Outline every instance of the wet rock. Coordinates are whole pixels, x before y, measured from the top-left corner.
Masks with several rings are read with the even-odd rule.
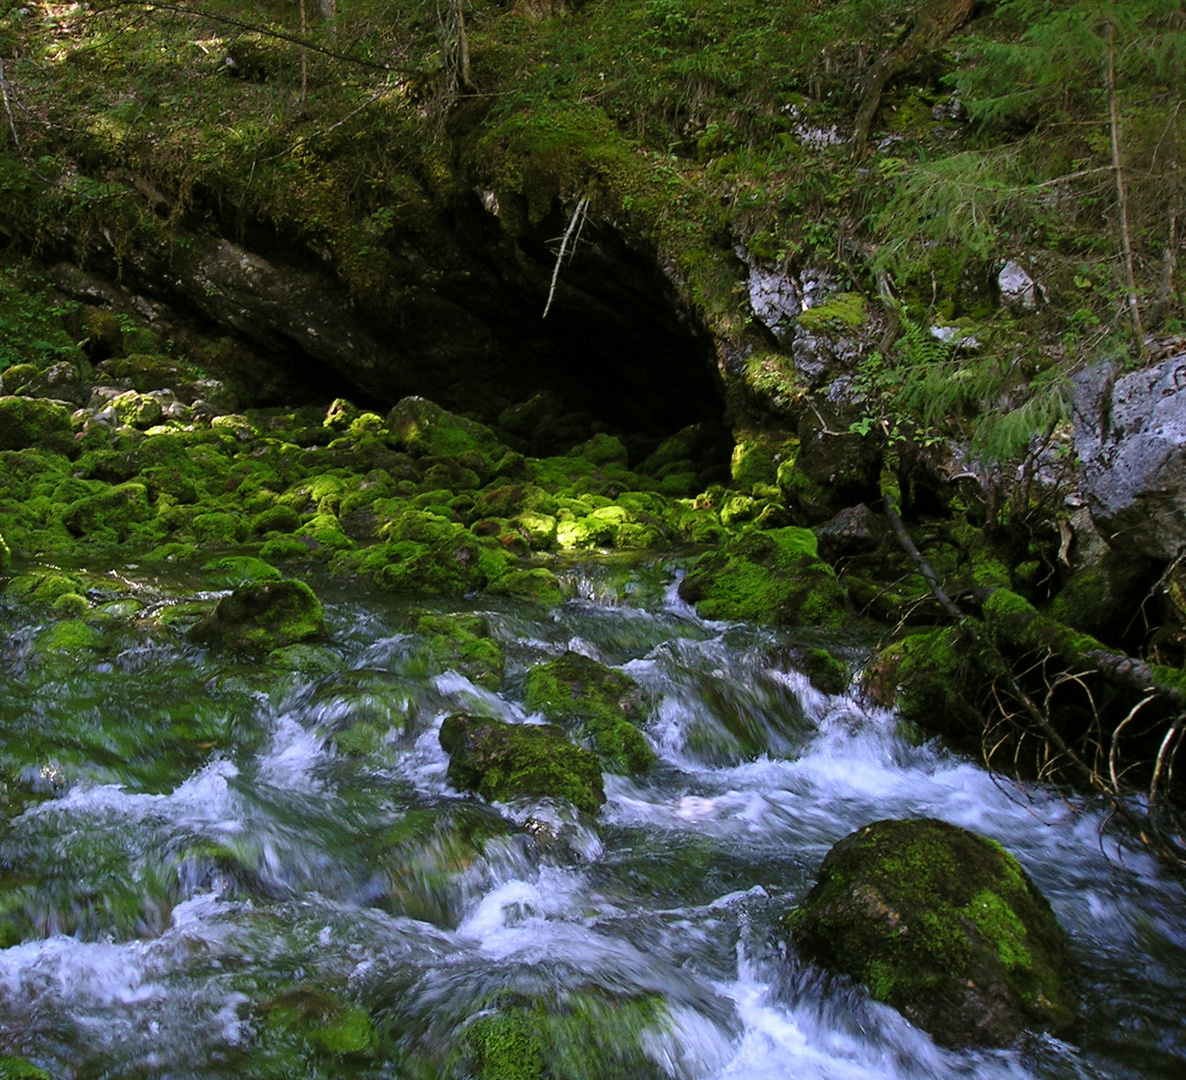
[[[195,642],[233,651],[257,654],[320,637],[324,632],[324,617],[321,603],[308,585],[298,580],[287,579],[279,581],[252,582],[238,587],[190,630],[189,637]]]
[[[876,821],[841,840],[824,859],[818,880],[801,906],[786,917],[783,926],[806,959],[865,984],[874,998],[891,1005],[943,1045],[1008,1045],[1025,1029],[1063,1030],[1073,1021],[1075,1004],[1066,939],[1048,904],[1013,857],[997,843],[945,822],[929,819]]]
[[[526,703],[529,710],[541,712],[555,722],[572,727],[578,738],[587,739],[607,770],[618,773],[641,774],[653,766],[656,756],[638,726],[647,718],[642,689],[635,680],[588,657],[569,651],[555,661],[535,666],[528,675],[526,686]]]
[[[568,799],[587,813],[596,813],[605,800],[600,764],[594,754],[571,743],[560,729],[551,725],[514,725],[495,720],[457,714],[447,718],[442,725],[439,738],[442,747],[449,754],[448,779],[459,789],[475,791],[490,801],[507,801],[523,797],[551,797]]]
[[[1073,407],[1075,449],[1081,461],[1081,486],[1097,528],[1109,544],[1124,552],[1171,562],[1186,546],[1186,355],[1180,355],[1151,367],[1119,378],[1104,364],[1076,377]]]
[[[700,557],[679,586],[679,596],[695,606],[700,616],[712,619],[743,619],[787,625],[840,626],[847,616],[845,591],[830,568],[819,558],[815,536],[807,529],[791,527],[750,532],[725,542],[721,547]]]

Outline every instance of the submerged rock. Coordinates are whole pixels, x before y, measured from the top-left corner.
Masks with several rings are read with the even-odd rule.
[[[250,653],[262,653],[319,637],[325,632],[322,605],[310,587],[301,581],[286,579],[278,581],[254,581],[241,586],[219,601],[215,609],[197,623],[188,633],[191,640],[218,648]]]
[[[500,721],[457,714],[447,718],[442,725],[439,738],[441,745],[449,755],[448,778],[459,789],[474,791],[492,801],[507,801],[522,797],[552,797],[568,799],[580,809],[595,814],[605,801],[600,764],[593,753],[571,743],[560,729],[551,725],[508,724]]]
[[[1073,1022],[1075,1005],[1066,940],[1047,902],[1016,861],[1001,845],[951,824],[934,819],[880,820],[841,839],[824,859],[817,882],[802,905],[785,918],[784,926],[805,958],[865,984],[874,998],[889,1004],[944,1045],[1008,1045],[1027,1027],[1059,1032]]]
[[[612,772],[632,774],[644,773],[655,763],[655,755],[638,726],[645,718],[641,688],[631,677],[577,653],[567,651],[559,660],[537,666],[529,673],[526,686],[526,705],[531,710],[540,712],[561,724],[576,722],[578,734],[587,737],[604,765]]]

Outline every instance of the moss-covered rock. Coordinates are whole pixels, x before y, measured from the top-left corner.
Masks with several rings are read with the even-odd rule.
[[[191,640],[218,648],[253,654],[262,653],[319,637],[324,633],[324,619],[322,605],[309,586],[299,580],[285,580],[252,582],[241,586],[219,601],[215,609],[197,623],[188,633]]]
[[[1075,1002],[1066,940],[1048,904],[1013,857],[994,841],[936,819],[873,822],[840,841],[824,859],[818,880],[801,906],[784,919],[784,927],[805,957],[866,985],[874,998],[890,1004],[945,1045],[1009,1045],[1024,1028],[1063,1030],[1074,1020]]]
[[[7,1056],[0,1058],[0,1080],[51,1080],[51,1074],[23,1058]]]
[[[828,649],[819,647],[808,649],[803,656],[803,669],[816,689],[828,694],[841,694],[849,684],[850,674],[848,665],[834,656]]]
[[[556,574],[542,566],[526,569],[511,568],[491,582],[487,591],[493,594],[531,602],[546,607],[555,607],[562,603],[564,598]]]
[[[206,563],[202,569],[209,576],[208,581],[211,588],[232,589],[249,582],[270,581],[278,581],[284,576],[278,569],[261,559],[251,556],[229,556]]]
[[[393,437],[409,452],[420,457],[432,455],[452,460],[486,478],[493,475],[499,462],[509,451],[488,428],[476,422],[449,412],[427,399],[413,396],[402,399],[387,415],[387,426]]]
[[[887,707],[895,707],[902,720],[923,730],[960,740],[979,735],[983,725],[980,713],[969,702],[966,691],[977,685],[983,673],[976,654],[958,628],[947,627],[921,630],[909,634],[881,651],[865,677],[866,689],[874,701]],[[971,700],[978,700],[974,691]]]
[[[529,674],[526,685],[526,704],[530,710],[540,712],[560,724],[574,727],[578,736],[587,739],[607,769],[616,773],[637,774],[645,772],[655,763],[655,754],[638,726],[646,716],[641,687],[632,678],[578,653],[567,652],[557,660],[534,667]]]
[[[763,430],[739,430],[735,435],[735,444],[731,458],[731,473],[733,484],[740,492],[751,492],[755,485],[774,486],[777,482],[779,466],[785,463],[793,464],[799,452],[799,441],[796,435],[784,432]]]
[[[75,450],[70,410],[64,405],[47,399],[27,397],[7,396],[0,398],[0,450],[20,450],[28,448],[39,448],[63,454],[72,454]]]
[[[485,619],[479,615],[441,614],[420,615],[415,624],[416,633],[426,637],[428,650],[435,666],[458,671],[477,685],[490,690],[498,690],[502,683],[505,658],[502,648],[489,636],[489,628]]]
[[[154,516],[147,489],[142,483],[128,482],[123,484],[101,488],[94,493],[71,502],[64,510],[62,519],[66,527],[73,535],[103,542],[124,542],[142,531],[138,527],[150,521]],[[145,539],[158,539],[154,536]]]
[[[308,986],[295,988],[268,1003],[262,1011],[264,1034],[281,1034],[305,1043],[316,1051],[335,1056],[360,1054],[371,1048],[377,1040],[377,1031],[369,1014],[363,1009],[319,987]]]
[[[594,815],[605,801],[601,769],[597,758],[593,753],[571,743],[560,729],[551,725],[512,724],[458,714],[447,718],[440,729],[440,744],[449,755],[448,778],[457,788],[474,791],[492,801],[506,801],[524,797],[548,797],[568,799],[581,810]]]
[[[700,616],[712,619],[743,619],[787,625],[838,627],[848,618],[846,593],[829,566],[818,557],[815,536],[807,529],[787,527],[749,532],[700,557],[679,587],[680,598],[695,605]]]

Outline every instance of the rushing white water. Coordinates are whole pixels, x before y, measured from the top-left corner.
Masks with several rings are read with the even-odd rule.
[[[485,613],[508,658],[504,689],[496,694],[453,672],[426,669],[416,636],[399,631],[401,612],[367,599],[330,605],[335,664],[313,677],[243,667],[148,641],[69,673],[14,668],[0,682],[4,724],[38,740],[0,844],[0,935],[8,925],[9,947],[0,949],[0,1054],[21,1054],[61,1077],[371,1076],[462,1077],[475,1065],[464,1049],[485,1018],[509,1009],[543,1024],[561,1050],[548,1076],[693,1080],[861,1080],[1174,1077],[1185,1064],[1186,938],[1182,892],[1143,854],[1117,846],[1099,813],[1040,787],[1023,788],[935,745],[912,746],[898,735],[892,714],[866,707],[855,693],[822,695],[792,665],[794,636],[698,621],[665,584],[588,567],[573,572],[573,601],[552,615],[508,606]],[[774,940],[772,922],[805,894],[827,849],[870,820],[922,815],[941,818],[998,839],[1024,863],[1069,933],[1082,970],[1083,1025],[1062,1041],[1036,1034],[1005,1051],[946,1051],[861,990],[803,965]],[[646,731],[660,762],[644,780],[606,777],[607,802],[594,822],[561,803],[488,807],[450,787],[437,731],[455,710],[532,724],[521,695],[526,670],[568,648],[624,669],[646,689],[652,708]],[[322,1043],[294,1033],[292,1016],[349,1017],[348,1005],[369,1017],[366,1038]],[[154,725],[185,752],[153,734],[132,754],[120,740],[132,725]],[[189,725],[179,736],[164,718],[181,702]]]

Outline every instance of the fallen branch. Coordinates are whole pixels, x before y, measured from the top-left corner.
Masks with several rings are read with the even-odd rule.
[[[561,241],[554,266],[548,295],[545,307],[541,318],[546,318],[551,308],[558,282],[561,266],[568,252],[570,239],[574,247],[587,214],[589,198],[584,196],[577,203]]]
[[[1153,818],[1162,816],[1159,798],[1172,779],[1172,767],[1186,728],[1186,693],[1157,679],[1155,672],[1141,660],[1113,650],[1047,616],[1009,589],[989,589],[977,595],[983,602],[984,620],[971,618],[949,597],[937,574],[905,530],[888,483],[883,478],[882,495],[886,518],[899,544],[919,569],[937,603],[954,621],[985,676],[988,693],[1006,724],[1016,726],[1020,719],[1045,742],[1048,759],[1052,750],[1088,790],[1100,796],[1158,861],[1177,874],[1186,876],[1186,842],[1172,813],[1166,814],[1167,828]],[[1008,653],[1059,659],[1067,670],[1088,669],[1069,678],[1094,699],[1082,676],[1095,673],[1115,687],[1140,695],[1140,700],[1107,735],[1097,726],[1085,736],[1086,746],[1100,758],[1107,744],[1107,778],[1084,758],[1050,720],[1055,688],[1064,680],[1047,681],[1048,694],[1042,707],[1025,688]],[[1119,737],[1147,705],[1159,700],[1176,713],[1161,740],[1148,789],[1146,811],[1137,810],[1122,784],[1123,770],[1119,768]],[[985,718],[982,738],[996,738],[1000,723]],[[1009,733],[997,739],[993,752],[1011,740]],[[991,766],[993,755],[986,746],[986,762]],[[1021,711],[1010,708],[1002,691]]]

